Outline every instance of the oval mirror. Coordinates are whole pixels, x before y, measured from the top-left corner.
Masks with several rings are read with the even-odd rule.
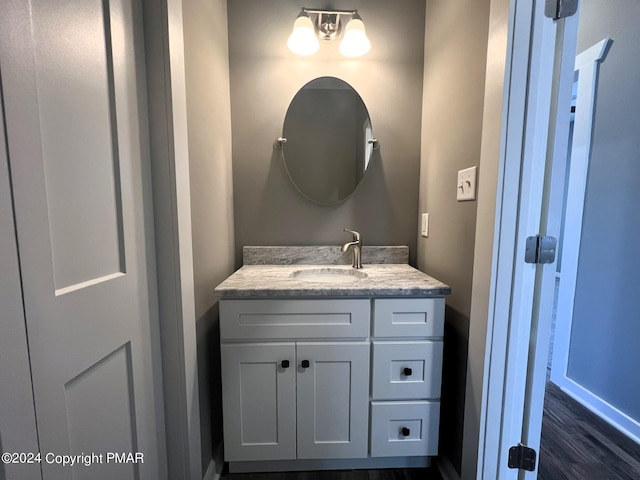
[[[339,203],[351,196],[366,173],[374,146],[374,138],[370,119],[365,105],[358,93],[347,83],[335,77],[320,77],[309,82],[300,89],[292,100],[285,117],[283,129],[283,135],[287,142],[283,144],[283,156],[286,168],[293,184],[307,198],[317,203],[328,205]]]

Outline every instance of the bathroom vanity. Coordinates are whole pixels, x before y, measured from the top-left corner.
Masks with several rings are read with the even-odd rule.
[[[443,346],[444,296],[450,293],[450,287],[407,265],[407,247],[363,247],[363,269],[352,268],[337,247],[245,247],[245,265],[216,288],[220,301],[221,360],[224,428],[224,453],[231,472],[429,466],[429,457],[437,455]]]

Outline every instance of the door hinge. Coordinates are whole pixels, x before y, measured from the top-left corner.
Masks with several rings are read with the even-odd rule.
[[[513,446],[509,449],[508,462],[508,467],[512,469],[520,469],[528,471],[534,471],[536,463],[536,451],[522,444],[517,444],[519,445]]]
[[[525,249],[525,262],[535,264],[549,264],[554,262],[556,252],[557,240],[555,237],[538,235],[527,237]]]
[[[563,18],[569,17],[573,15],[577,12],[578,6],[578,0],[545,0],[545,16],[552,19],[557,20]]]

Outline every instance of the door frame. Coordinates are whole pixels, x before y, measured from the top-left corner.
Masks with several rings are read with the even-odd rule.
[[[571,215],[565,216],[565,229],[559,248],[563,250],[558,297],[557,316],[566,319],[556,325],[551,376],[551,380],[558,385],[567,379],[566,375],[567,371],[570,335],[577,277],[579,252],[582,230],[584,204],[591,147],[591,139],[598,67],[603,58],[609,42],[606,38],[576,56],[574,71],[578,73],[576,111],[568,165],[569,173],[566,198],[566,203],[563,207],[564,212],[570,211]]]
[[[7,148],[5,133],[1,69],[0,65],[0,246],[0,305],[2,305],[2,316],[0,340],[0,385],[11,385],[11,388],[0,388],[0,404],[2,408],[0,415],[0,453],[9,452],[39,452],[34,399],[28,350],[28,345],[17,243]],[[26,475],[30,478],[43,478],[38,464],[4,464],[0,461],[0,478],[12,478]]]
[[[168,471],[168,479],[203,480],[197,359],[195,299],[193,268],[187,117],[182,0],[142,0],[144,19],[144,36],[147,85],[148,118],[150,146],[153,205],[159,311],[162,372]],[[206,475],[213,477],[223,466],[210,464],[206,469]]]

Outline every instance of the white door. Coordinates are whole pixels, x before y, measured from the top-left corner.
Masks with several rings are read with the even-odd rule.
[[[636,318],[639,305],[637,273],[640,257],[636,254],[639,227],[637,186],[639,177],[637,113],[640,99],[636,21],[640,10],[636,2],[617,2],[611,5],[591,0],[580,1],[580,15],[568,20],[564,43],[560,42],[557,51],[560,79],[556,100],[557,108],[549,190],[544,198],[548,208],[542,210],[543,221],[556,231],[562,205],[562,177],[554,184],[553,178],[566,162],[568,170],[567,217],[565,229],[551,380],[572,398],[635,442],[640,444],[640,384],[636,381],[639,359],[637,341],[640,332]],[[522,441],[539,451],[551,313],[551,280],[539,282],[538,308],[534,310],[528,385],[525,399]],[[577,78],[577,98],[571,156],[567,162],[567,121],[574,71]],[[637,456],[620,454],[614,471],[637,471]],[[583,445],[584,450],[607,461],[606,442],[598,452],[599,438],[591,445]],[[573,468],[572,459],[567,459],[567,478],[582,475],[580,462]],[[604,461],[596,474],[603,478],[616,474],[607,467],[615,462]],[[528,480],[535,480],[537,473],[531,472],[523,476]],[[619,444],[619,453],[628,447]]]
[[[529,441],[535,436],[535,409],[539,402],[537,389],[541,375],[536,357],[544,349],[535,349],[539,331],[549,326],[539,323],[537,319],[550,319],[555,281],[555,265],[526,263],[527,238],[539,234],[558,237],[560,218],[548,214],[558,208],[556,192],[550,189],[555,163],[547,151],[563,151],[566,159],[573,66],[568,71],[557,69],[563,51],[572,58],[571,44],[575,50],[575,17],[553,21],[545,15],[545,5],[554,3],[535,0],[515,0],[510,2],[508,39],[501,141],[500,176],[496,217],[496,234],[488,325],[486,379],[483,397],[480,445],[477,478],[486,480],[523,478],[523,470],[508,467],[510,448],[522,442],[534,447]],[[559,127],[557,113],[564,110],[565,127]],[[566,104],[558,105],[559,98],[566,98]]]
[[[297,343],[297,457],[301,459],[360,458],[367,457],[368,438],[369,368],[369,342],[347,343]]]
[[[88,0],[1,0],[0,51],[8,149],[38,431],[44,479],[156,479],[166,477],[157,315],[147,141],[144,66],[140,6],[137,2]],[[73,467],[60,464],[63,455],[86,455]]]

